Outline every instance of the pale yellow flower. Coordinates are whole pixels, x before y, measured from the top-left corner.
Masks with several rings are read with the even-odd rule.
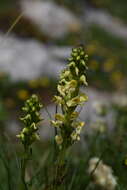
[[[63,143],[63,139],[61,135],[56,135],[55,138],[57,144],[60,145]]]
[[[27,90],[23,89],[22,89],[18,91],[17,94],[18,98],[22,100],[26,100],[29,96],[29,92]]]

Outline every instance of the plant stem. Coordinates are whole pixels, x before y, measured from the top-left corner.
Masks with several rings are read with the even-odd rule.
[[[58,155],[57,151],[58,153],[57,149],[57,145],[55,139],[56,134],[57,136],[57,128],[54,128],[54,138],[53,142],[54,150],[53,157],[53,161],[54,163],[57,158],[57,153]],[[56,104],[55,109],[55,114],[57,114],[58,110],[58,106]]]
[[[67,150],[61,150],[58,155],[58,157],[55,167],[55,174],[53,184],[53,190],[59,190],[59,187],[63,184],[66,173],[65,157],[66,151]]]
[[[21,179],[23,183],[23,190],[28,190],[28,189],[25,178],[26,168],[28,160],[28,148],[23,148],[25,149],[24,154],[24,156],[22,160],[21,167]]]

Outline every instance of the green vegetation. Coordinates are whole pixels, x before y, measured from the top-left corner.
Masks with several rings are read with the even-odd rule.
[[[103,8],[105,10],[110,12],[108,13],[110,13],[114,16],[119,18],[126,23],[127,23],[127,13],[126,15],[127,9],[127,1],[125,0],[116,1],[114,0],[91,0],[91,3],[97,7],[99,8]]]
[[[0,165],[1,169],[0,178],[0,189],[8,190],[13,189],[28,190],[32,190],[36,189],[41,190],[75,190],[88,189],[101,190],[105,189],[118,190],[125,190],[127,183],[126,179],[127,171],[127,156],[126,152],[127,142],[126,128],[127,120],[126,113],[127,115],[126,102],[122,96],[119,103],[114,103],[109,105],[99,104],[95,106],[96,114],[98,119],[87,126],[92,133],[86,131],[81,138],[81,142],[77,142],[80,140],[80,133],[84,123],[80,121],[79,116],[80,111],[77,111],[77,107],[84,106],[81,104],[87,100],[87,95],[80,93],[80,85],[87,85],[86,78],[85,76],[87,67],[86,65],[87,57],[82,46],[73,49],[66,69],[61,73],[59,82],[57,86],[57,95],[53,97],[57,105],[56,108],[55,120],[52,120],[52,115],[49,119],[52,130],[54,128],[55,136],[46,141],[38,138],[38,122],[42,120],[39,112],[42,107],[36,95],[31,96],[26,102],[23,111],[27,114],[21,118],[24,126],[17,136],[19,140],[18,142],[14,136],[9,134],[6,128],[0,133]],[[113,126],[109,126],[108,122],[104,119],[110,112],[114,112],[114,122]],[[105,183],[101,183],[101,179],[98,175],[102,176]],[[59,104],[61,111],[57,108]],[[35,84],[33,80],[31,85]],[[110,180],[108,179],[108,175],[110,175]],[[83,145],[81,149],[81,144]]]
[[[9,75],[0,71],[0,170],[0,190],[126,190],[127,186],[127,135],[126,131],[127,123],[127,98],[126,94],[127,90],[126,86],[127,76],[127,55],[126,51],[127,47],[126,40],[119,38],[97,25],[92,25],[86,28],[82,27],[81,31],[74,33],[69,33],[61,39],[57,40],[52,39],[42,34],[33,23],[23,18],[19,24],[14,27],[13,31],[18,37],[33,38],[48,45],[69,46],[82,43],[85,44],[85,48],[81,45],[72,49],[71,55],[67,62],[67,66],[59,75],[59,81],[49,77],[43,76],[27,81],[12,81]],[[127,2],[124,0],[119,1],[111,0],[92,0],[87,2],[90,6],[94,6],[107,11],[113,15],[119,18],[126,23]],[[7,31],[19,14],[21,10],[17,9],[17,0],[4,0],[0,2],[0,23],[2,27],[2,31]],[[68,8],[76,15],[81,15],[84,10],[85,1],[69,0],[56,0],[57,3]],[[106,98],[106,102],[100,102],[101,98],[98,96],[98,102],[92,100],[93,94],[87,95],[83,92],[88,84],[92,88],[106,92]],[[82,109],[87,100],[91,103],[85,108],[90,116],[85,120],[85,115],[81,114]],[[53,135],[45,139],[45,134],[42,134],[42,129]],[[54,113],[49,107],[55,105]],[[48,114],[48,120],[43,116],[43,114]],[[21,124],[16,120],[22,116],[20,120]],[[114,93],[114,100],[111,93]],[[89,90],[94,93],[94,90],[87,89]],[[17,122],[15,129],[15,121]],[[107,98],[111,95],[112,98]]]

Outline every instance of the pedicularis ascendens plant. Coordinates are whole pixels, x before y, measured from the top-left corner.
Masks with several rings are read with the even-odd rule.
[[[51,189],[59,189],[59,188],[64,181],[64,179],[66,175],[66,170],[65,157],[68,149],[71,145],[80,140],[80,133],[85,122],[79,121],[78,117],[79,113],[75,110],[79,105],[82,106],[84,102],[86,102],[88,98],[84,93],[80,91],[80,87],[83,85],[87,86],[86,75],[85,77],[87,68],[86,64],[88,57],[84,52],[84,48],[81,46],[76,48],[72,49],[71,57],[68,60],[68,66],[62,72],[60,76],[60,80],[57,87],[57,96],[54,96],[54,100],[57,105],[61,107],[61,113],[56,113],[55,116],[55,120],[51,121],[52,125],[56,128],[56,134],[55,139],[57,146],[58,144],[58,149],[56,159],[56,166],[54,179],[53,186]]]
[[[57,145],[58,143],[59,149],[66,149],[75,142],[79,140],[80,140],[80,133],[83,126],[84,126],[84,122],[78,120],[78,115],[80,114],[76,111],[75,111],[78,105],[82,105],[88,98],[85,94],[80,91],[80,87],[83,85],[87,85],[86,78],[85,74],[87,69],[86,62],[88,58],[87,54],[86,56],[83,47],[80,47],[72,49],[71,57],[68,59],[69,61],[67,68],[63,70],[60,76],[60,80],[57,87],[58,92],[58,96],[54,96],[54,99],[57,105],[58,104],[61,108],[61,112],[63,113],[57,113],[55,116],[55,120],[51,122],[54,127],[56,127],[58,133],[55,137],[55,138]]]
[[[33,142],[39,139],[39,137],[37,133],[38,129],[37,123],[38,124],[42,119],[40,118],[40,114],[39,112],[42,107],[42,106],[39,102],[38,97],[36,95],[32,95],[31,98],[26,101],[25,106],[21,109],[27,114],[23,117],[19,119],[23,122],[24,126],[23,130],[21,131],[19,135],[17,135],[18,139],[19,137],[21,141],[24,146],[24,148],[25,150],[29,148]]]
[[[20,133],[20,134],[16,136],[19,138],[22,143],[24,147],[24,152],[23,157],[21,163],[21,177],[23,184],[21,189],[28,189],[26,183],[25,178],[25,174],[27,163],[30,158],[31,152],[31,146],[35,141],[39,139],[39,136],[37,132],[38,131],[38,127],[37,125],[42,119],[40,118],[40,114],[39,112],[42,107],[42,106],[39,102],[38,97],[36,95],[32,95],[25,103],[25,106],[21,109],[27,114],[24,117],[20,118],[24,125],[24,127]]]
[[[50,122],[55,127],[55,142],[58,147],[55,152],[55,158],[54,177],[51,183],[44,189],[52,190],[56,190],[60,188],[64,181],[66,174],[66,166],[65,159],[68,148],[76,142],[80,140],[80,133],[85,123],[78,119],[79,113],[75,110],[79,106],[83,106],[83,103],[87,101],[88,97],[84,93],[80,91],[80,87],[83,85],[87,86],[86,75],[87,68],[86,64],[88,57],[84,51],[84,49],[82,46],[75,48],[72,49],[71,57],[68,60],[68,64],[66,68],[62,72],[60,75],[60,80],[57,87],[57,95],[53,97],[57,106],[60,106],[61,112],[55,114],[55,119]],[[26,101],[25,107],[23,109],[26,113],[25,117],[21,119],[24,124],[24,128],[18,136],[23,144],[25,152],[25,156],[23,160],[22,167],[22,179],[26,190],[27,186],[25,182],[25,171],[26,165],[29,155],[31,145],[34,141],[38,139],[38,135],[37,132],[38,128],[36,124],[41,120],[39,112],[42,106],[38,101],[37,95],[33,95],[30,99]]]

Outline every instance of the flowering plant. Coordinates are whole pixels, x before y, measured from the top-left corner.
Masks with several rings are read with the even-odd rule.
[[[21,161],[21,179],[23,183],[23,185],[22,183],[23,189],[27,189],[27,186],[25,178],[26,169],[28,160],[29,160],[31,152],[31,146],[35,141],[39,139],[39,136],[37,132],[38,130],[38,128],[37,123],[41,121],[40,114],[39,112],[42,107],[42,106],[39,102],[38,97],[36,95],[32,95],[25,103],[25,105],[22,109],[26,114],[25,116],[21,118],[22,123],[23,121],[24,127],[20,133],[17,136],[20,140],[24,147],[24,152],[23,157]]]
[[[88,100],[88,98],[85,94],[80,91],[80,87],[83,85],[87,85],[86,76],[85,76],[87,68],[86,64],[88,57],[84,52],[84,48],[82,46],[72,49],[71,57],[67,60],[69,61],[67,68],[63,70],[61,74],[60,75],[60,80],[57,87],[58,95],[53,97],[56,104],[60,106],[61,110],[62,113],[56,113],[55,118],[55,120],[51,121],[52,125],[57,129],[57,134],[55,137],[56,142],[60,149],[65,149],[67,148],[75,142],[79,140],[80,140],[80,133],[84,124],[84,122],[78,120],[78,115],[80,114],[76,111],[75,111],[78,106],[81,105]]]

